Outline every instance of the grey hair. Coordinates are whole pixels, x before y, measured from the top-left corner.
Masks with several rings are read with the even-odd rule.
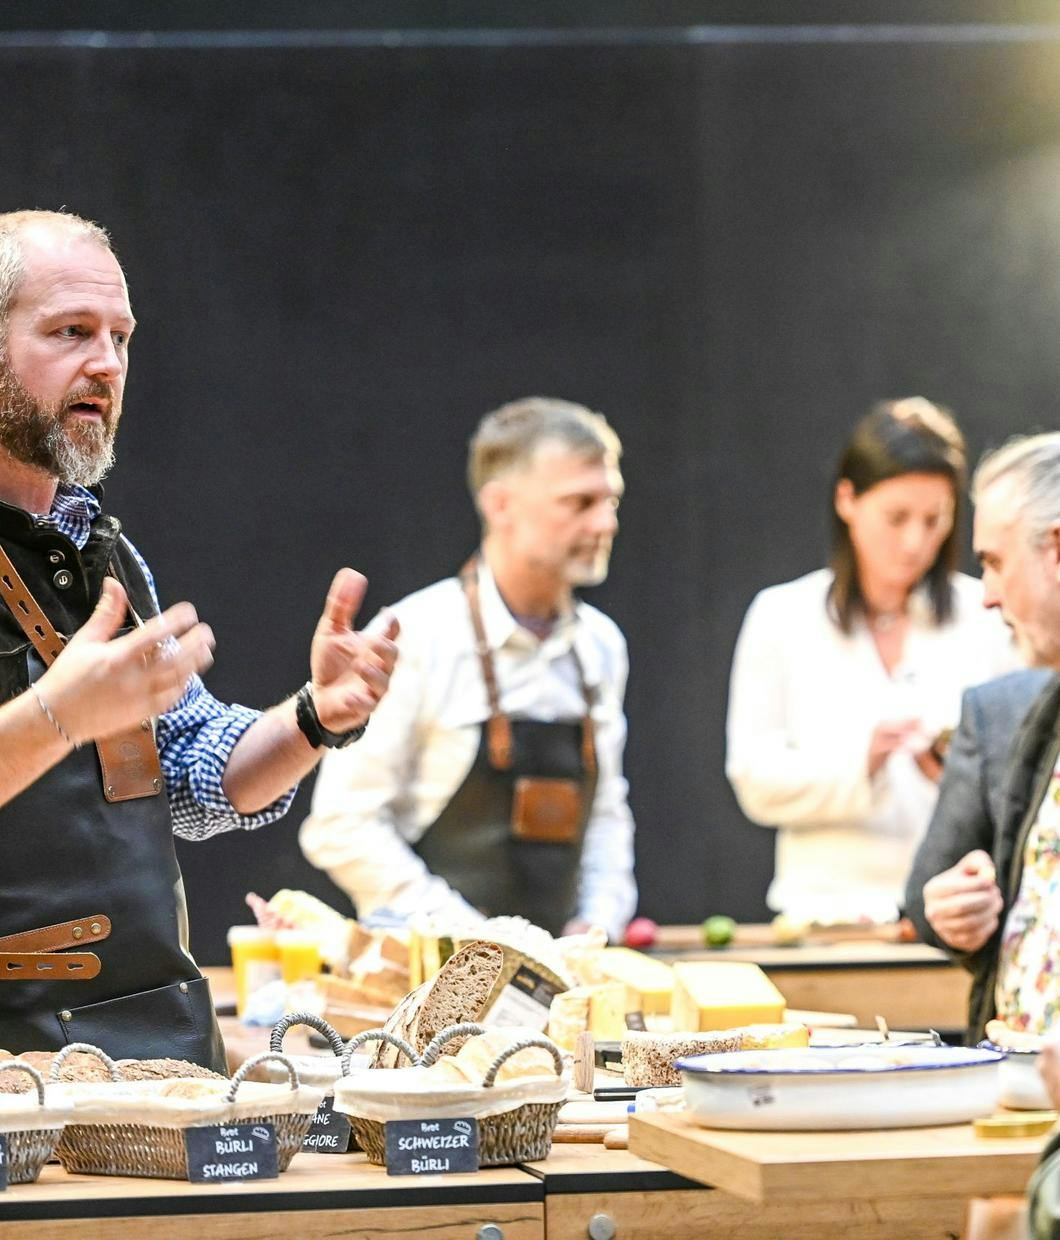
[[[468,481],[471,493],[476,499],[486,483],[516,467],[527,464],[540,444],[545,441],[558,441],[571,451],[592,459],[606,458],[617,461],[621,454],[621,441],[604,416],[578,404],[557,398],[529,397],[506,404],[484,416],[469,444]]]
[[[4,329],[25,274],[25,267],[22,240],[23,233],[35,225],[47,226],[68,236],[88,239],[113,253],[109,235],[100,225],[71,213],[39,210],[24,210],[0,214],[0,347]]]
[[[1040,541],[1053,527],[1060,525],[1060,432],[1050,432],[1031,436],[1022,436],[1011,439],[999,448],[984,455],[973,476],[971,490],[973,503],[988,489],[1004,477],[1014,477],[1019,484],[1018,512],[1027,518],[1029,535],[1034,542]]]

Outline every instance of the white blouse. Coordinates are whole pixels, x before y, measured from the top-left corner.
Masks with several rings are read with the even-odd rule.
[[[937,799],[937,785],[921,772],[912,753],[895,752],[870,780],[867,765],[872,730],[883,721],[919,717],[926,740],[957,723],[963,690],[1020,666],[1014,645],[999,615],[982,607],[982,582],[959,573],[954,576],[955,605],[952,619],[941,627],[933,623],[926,591],[912,597],[901,664],[889,675],[863,620],[847,636],[827,617],[826,599],[833,574],[827,568],[759,592],[749,608],[737,642],[731,674],[727,730],[727,774],[745,814],[755,823],[778,828],[775,873],[767,898],[770,907],[805,920],[894,919],[913,857]]]

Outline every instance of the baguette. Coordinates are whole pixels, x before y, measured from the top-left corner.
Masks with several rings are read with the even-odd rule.
[[[499,945],[483,941],[472,941],[449,958],[435,977],[419,986],[403,998],[384,1025],[385,1029],[410,1043],[417,1054],[421,1054],[436,1034],[451,1025],[479,1019],[485,1012],[495,984],[503,969],[504,953]],[[376,1052],[371,1067],[376,1068],[406,1067],[402,1053],[384,1042]],[[443,1054],[456,1055],[464,1039],[455,1039],[444,1046]]]

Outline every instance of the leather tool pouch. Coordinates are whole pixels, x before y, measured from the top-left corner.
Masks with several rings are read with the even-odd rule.
[[[206,979],[191,980],[88,1005],[57,1014],[67,1042],[87,1042],[107,1050],[111,1045],[124,1058],[179,1058],[202,1063],[204,1047],[209,1045],[214,1022],[212,1001]],[[120,1046],[115,1041],[116,1035],[120,1037]]]
[[[511,837],[525,842],[559,844],[572,844],[577,840],[582,817],[582,794],[578,781],[562,778],[518,777],[514,784],[511,817]]]

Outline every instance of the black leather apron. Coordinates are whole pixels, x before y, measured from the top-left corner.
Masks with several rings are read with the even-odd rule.
[[[587,700],[586,719],[562,723],[506,718],[500,713],[492,662],[477,613],[477,594],[468,589],[471,565],[461,574],[479,641],[479,650],[491,705],[491,718],[481,726],[478,752],[469,773],[438,819],[429,828],[414,847],[430,871],[443,878],[472,905],[487,915],[521,915],[557,935],[576,911],[582,848],[598,779],[590,724],[591,694],[582,681]],[[575,838],[569,843],[547,843],[515,838],[511,829],[515,781],[525,776],[575,780],[580,787],[582,811]],[[491,742],[491,729],[499,719],[511,738],[506,767]]]
[[[164,794],[111,803],[104,798],[95,747],[85,744],[0,809],[3,879],[0,889],[0,937],[101,913],[111,919],[112,931],[104,941],[83,944],[100,956],[99,976],[87,981],[0,982],[0,1046],[14,1052],[56,1049],[73,1040],[94,1043],[116,1058],[178,1057],[224,1072],[224,1052],[207,984],[186,951],[186,915],[182,882],[175,854],[169,805]],[[87,618],[108,565],[125,584],[136,612],[152,614],[151,595],[133,556],[118,538],[120,527],[112,518],[98,517],[84,554],[54,529],[35,526],[23,512],[0,505],[0,538],[25,582],[58,631],[68,636]],[[0,609],[0,701],[16,696],[43,673],[43,664],[2,606]],[[73,577],[63,588],[56,588],[56,562]]]

